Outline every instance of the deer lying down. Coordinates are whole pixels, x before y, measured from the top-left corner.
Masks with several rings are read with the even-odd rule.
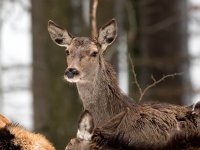
[[[92,116],[88,110],[84,111],[80,118],[77,135],[77,138],[71,139],[67,146],[65,150],[121,150],[121,148],[113,147],[107,143],[107,139],[104,137],[103,132],[104,128],[109,130],[114,130],[117,125],[118,127],[118,125],[123,118],[127,111],[125,111],[117,115],[112,119],[109,121],[112,121],[111,125],[110,122],[101,128],[95,128],[94,125],[94,121]],[[102,135],[101,133],[102,130]]]
[[[0,116],[0,150],[55,150],[55,149],[51,143],[42,135],[40,134],[35,134],[27,131],[23,128],[18,125],[11,123],[8,119],[1,115]]]
[[[97,38],[83,37],[73,37],[68,31],[51,21],[48,24],[48,30],[53,41],[58,45],[66,48],[66,58],[68,67],[66,69],[64,77],[67,81],[76,83],[81,100],[82,100],[84,109],[92,113],[94,120],[94,126],[101,126],[111,118],[123,111],[128,107],[130,109],[121,122],[118,127],[114,130],[116,135],[119,134],[123,134],[123,141],[129,141],[129,145],[143,145],[143,144],[151,146],[164,146],[171,138],[175,132],[184,132],[188,134],[192,133],[196,134],[200,134],[200,127],[199,116],[192,115],[192,108],[165,104],[134,104],[129,102],[131,98],[126,95],[120,90],[115,72],[109,63],[104,59],[104,53],[107,47],[113,43],[117,35],[117,26],[116,21],[113,19],[100,28]]]
[[[81,120],[80,118],[79,125],[77,134],[77,138],[72,139],[69,143],[66,148],[66,150],[199,150],[200,148],[200,134],[187,133],[178,131],[174,131],[174,133],[166,144],[162,146],[153,146],[142,144],[135,143],[135,145],[131,145],[130,146],[129,141],[124,141],[123,138],[124,134],[120,134],[116,135],[115,131],[129,112],[130,111],[128,108],[127,110],[120,113],[111,119],[107,122],[101,127],[96,128],[94,127],[94,123],[92,115],[87,111],[85,111],[81,116]]]

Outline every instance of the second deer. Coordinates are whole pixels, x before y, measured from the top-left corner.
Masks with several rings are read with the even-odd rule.
[[[137,145],[137,144],[129,146],[128,142],[130,141],[123,141],[123,134],[118,134],[117,136],[113,136],[115,133],[115,129],[120,125],[127,113],[128,113],[129,109],[118,114],[112,118],[107,122],[106,122],[100,127],[94,127],[94,124],[92,115],[87,110],[82,114],[80,119],[79,124],[77,135],[77,138],[71,139],[66,148],[66,150],[199,150],[200,148],[200,134],[186,134],[182,132],[178,132],[176,131],[174,132],[174,136],[164,145],[155,147],[143,145]]]

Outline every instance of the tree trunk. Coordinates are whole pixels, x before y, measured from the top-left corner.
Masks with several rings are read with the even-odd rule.
[[[2,79],[2,62],[0,61],[0,110],[2,113],[3,103],[3,94]],[[0,16],[0,60],[2,59],[2,30],[3,20],[2,16]],[[0,1],[0,15],[2,13],[3,3],[3,1]]]
[[[77,122],[81,107],[78,94],[75,85],[70,85],[63,80],[63,74],[66,67],[65,62],[65,54],[64,49],[57,46],[52,42],[48,34],[47,27],[47,23],[49,19],[51,19],[60,24],[69,27],[67,28],[70,32],[73,27],[72,25],[76,24],[73,20],[73,6],[70,1],[62,0],[32,0],[32,20],[33,42],[33,84],[34,106],[34,124],[35,130],[44,134],[52,141],[57,149],[64,149],[70,137],[74,137],[77,129]],[[75,13],[80,13],[77,8]],[[81,18],[75,18],[79,20]]]
[[[165,80],[162,83],[151,89],[151,91],[146,94],[145,98],[153,101],[158,100],[166,102],[181,103],[186,94],[185,93],[185,81],[189,87],[191,82],[187,81],[189,61],[185,61],[188,55],[187,48],[187,24],[186,0],[175,0],[171,1],[167,0],[141,0],[139,3],[139,30],[140,34],[139,40],[140,44],[139,47],[142,59],[138,61],[142,66],[142,74],[141,79],[143,87],[148,84],[152,82],[151,77],[151,73],[157,79],[161,78],[163,75],[184,72],[183,76],[177,76],[173,78]]]

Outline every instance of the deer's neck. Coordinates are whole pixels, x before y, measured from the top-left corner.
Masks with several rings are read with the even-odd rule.
[[[129,105],[127,101],[123,100],[125,96],[121,93],[120,87],[119,89],[118,83],[115,72],[109,64],[103,60],[100,60],[99,67],[98,71],[93,81],[89,82],[81,83],[77,83],[78,91],[80,96],[83,103],[84,109],[85,109],[89,110],[92,114],[94,118],[95,124],[100,124],[117,114],[123,110]]]

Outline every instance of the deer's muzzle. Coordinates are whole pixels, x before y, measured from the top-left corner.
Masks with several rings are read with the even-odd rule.
[[[65,75],[70,79],[72,79],[74,76],[79,75],[79,71],[77,69],[73,68],[68,68],[67,70],[66,68]]]

